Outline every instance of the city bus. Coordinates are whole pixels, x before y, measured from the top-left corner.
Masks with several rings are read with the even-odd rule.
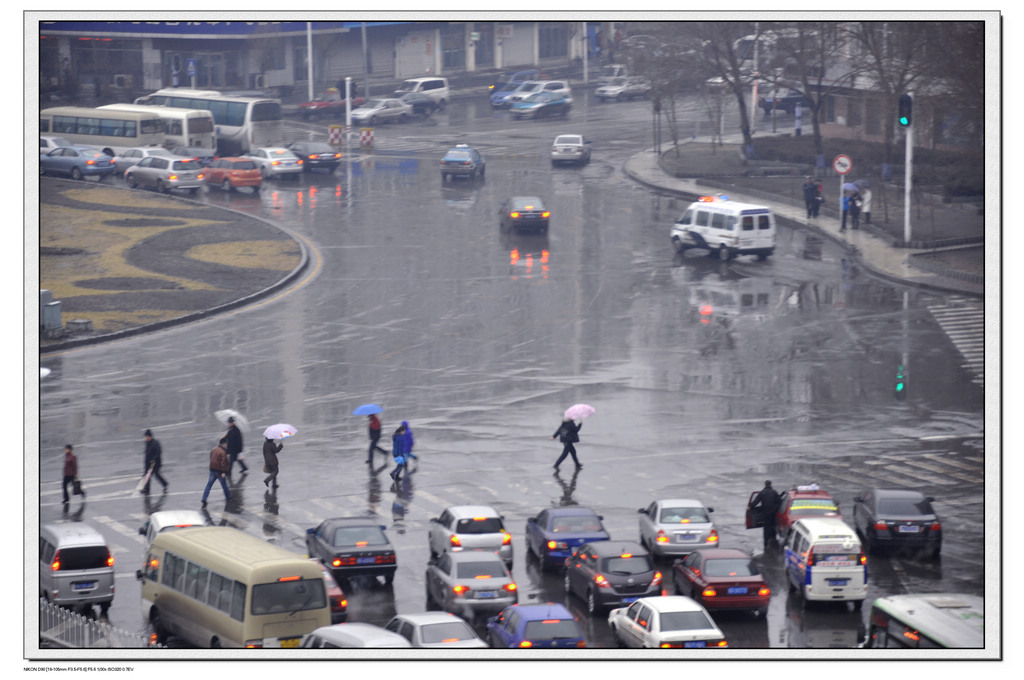
[[[870,648],[911,649],[960,648],[981,648],[985,647],[984,634],[984,602],[982,597],[964,594],[935,593],[886,596],[875,600],[871,609],[869,634],[865,645]]]
[[[162,643],[171,635],[203,648],[297,648],[306,634],[331,623],[331,610],[321,567],[315,562],[232,527],[200,525],[157,534],[147,551],[143,568],[135,573],[141,584],[142,615],[150,623],[157,641]]]
[[[136,99],[134,104],[166,106],[178,108],[205,109],[211,112],[215,120],[218,154],[226,156],[239,156],[259,147],[283,145],[283,117],[280,99],[242,97],[211,90],[196,90],[170,87]]]
[[[103,110],[154,112],[164,120],[165,130],[165,143],[168,148],[180,146],[216,149],[216,136],[213,116],[210,111],[202,109],[189,109],[161,106],[148,106],[133,104],[111,104],[98,107]]]
[[[156,112],[105,110],[83,107],[57,107],[40,110],[40,135],[50,134],[64,137],[74,144],[94,147],[112,157],[130,148],[163,145],[165,140],[163,119]]]

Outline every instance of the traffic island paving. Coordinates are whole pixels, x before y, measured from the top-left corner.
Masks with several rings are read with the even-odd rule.
[[[64,326],[71,320],[91,321],[91,330],[55,337],[40,336],[40,348],[50,350],[157,328],[195,318],[248,301],[288,283],[306,265],[304,247],[287,233],[255,217],[176,197],[113,187],[96,182],[78,182],[46,178],[40,180],[39,211],[39,288],[51,291],[53,300],[60,301]]]

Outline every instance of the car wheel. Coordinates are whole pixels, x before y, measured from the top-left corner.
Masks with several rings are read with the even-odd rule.
[[[233,189],[232,188],[230,181],[226,178],[221,185],[222,190],[225,192],[229,192]]]
[[[586,601],[587,605],[587,610],[590,615],[594,615],[598,610],[600,608],[597,601],[595,592],[594,592],[593,588],[588,588],[587,593]]]
[[[754,614],[756,617],[765,618],[768,612],[768,607],[762,607],[754,610]]]
[[[165,644],[167,637],[167,633],[163,626],[161,617],[158,609],[154,608],[150,614],[150,623],[156,638],[156,644]]]
[[[161,179],[157,181],[156,190],[160,193],[168,193],[168,189]]]
[[[384,582],[385,586],[390,586],[393,584],[394,576],[394,572],[390,572],[384,576]]]
[[[724,262],[729,260],[731,256],[728,248],[724,244],[720,244],[718,251],[719,260]]]
[[[613,637],[615,641],[616,647],[621,648],[626,648],[626,644],[624,642],[620,637],[617,630],[613,627],[612,632],[613,630]]]
[[[268,174],[265,168],[266,167],[261,167],[260,170],[261,177],[264,181],[265,180],[269,179]]]
[[[853,602],[852,600],[853,610],[856,611],[860,611],[862,608],[863,601],[861,600],[854,600]]]
[[[71,173],[71,178],[75,180],[82,180],[83,176],[82,172],[77,166],[72,168]]]
[[[572,596],[572,586],[571,577],[569,571],[567,570],[565,575],[564,582],[564,589],[567,596]]]
[[[134,175],[129,175],[126,180],[129,188],[134,189],[138,189],[139,185]]]
[[[189,194],[193,196],[195,196],[199,190],[199,189],[200,188],[197,187],[189,189]]]

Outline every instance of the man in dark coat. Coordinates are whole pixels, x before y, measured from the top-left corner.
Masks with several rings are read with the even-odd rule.
[[[276,480],[279,470],[277,454],[283,449],[283,443],[275,444],[274,440],[270,438],[266,438],[263,447],[263,452],[265,464],[265,471],[270,474],[264,481],[265,486],[271,487],[271,481],[274,489],[278,487]]]
[[[751,509],[758,511],[762,514],[764,520],[763,529],[764,545],[766,549],[771,545],[778,545],[775,538],[777,513],[780,505],[780,498],[778,493],[772,488],[770,480],[766,480],[764,488],[760,491],[751,504]]]
[[[230,493],[226,478],[227,475],[230,470],[230,464],[226,448],[227,442],[227,438],[223,436],[215,448],[211,450],[209,468],[209,477],[202,496],[202,506],[206,508],[207,502],[207,498],[215,480],[219,480],[225,495],[225,501],[230,500]]]
[[[151,430],[147,429],[144,433],[145,440],[144,469],[144,474],[152,468],[152,473],[142,490],[142,493],[148,494],[150,483],[154,477],[161,482],[165,491],[168,487],[168,483],[160,474],[162,450],[158,441],[154,439]]]
[[[561,454],[553,466],[555,470],[558,470],[560,465],[567,455],[571,455],[577,469],[582,467],[577,458],[577,454],[574,444],[579,441],[578,433],[582,426],[581,422],[578,426],[571,418],[564,418],[562,422],[551,438],[554,439],[558,437],[563,444],[563,449]]]
[[[227,454],[229,461],[229,474],[236,460],[241,467],[243,474],[247,473],[248,468],[243,460],[238,458],[243,449],[243,438],[240,430],[237,426],[233,417],[229,417],[228,420],[229,427],[226,434],[227,446]]]
[[[68,505],[70,500],[68,492],[68,485],[73,483],[77,477],[78,469],[77,458],[73,452],[73,446],[66,443],[65,450],[62,487],[63,493],[63,501],[64,505]]]

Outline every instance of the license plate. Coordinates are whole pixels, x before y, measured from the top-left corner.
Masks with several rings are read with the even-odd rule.
[[[281,648],[299,648],[300,638],[289,638],[287,639],[281,639],[280,644]]]
[[[828,585],[833,586],[843,586],[848,585],[849,579],[827,579]]]
[[[676,540],[681,543],[686,542],[692,542],[696,540],[696,534],[690,533],[677,533],[676,536]]]
[[[683,645],[684,648],[702,648],[706,647],[706,641],[686,641]]]
[[[898,533],[918,533],[921,527],[915,526],[898,526]]]
[[[743,595],[747,594],[747,587],[729,587],[726,592],[731,595]]]
[[[493,598],[497,597],[497,591],[480,591],[476,594],[478,598]]]
[[[93,581],[91,582],[79,582],[73,583],[73,590],[89,590],[94,588],[97,582]]]
[[[622,602],[625,604],[633,603],[640,598],[637,596],[633,596],[631,597],[626,597],[622,598]]]
[[[375,564],[375,557],[358,557],[356,563],[359,564]]]

